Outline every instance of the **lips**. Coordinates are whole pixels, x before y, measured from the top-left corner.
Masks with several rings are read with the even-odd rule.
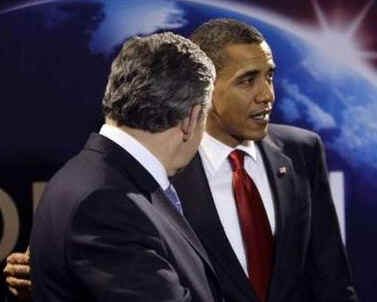
[[[254,120],[261,121],[269,121],[270,116],[271,112],[271,109],[262,109],[264,110],[257,111],[250,115],[250,118]]]

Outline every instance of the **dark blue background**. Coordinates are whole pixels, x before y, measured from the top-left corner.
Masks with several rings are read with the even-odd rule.
[[[1,133],[0,156],[0,188],[11,196],[19,211],[20,233],[13,251],[22,251],[26,248],[32,223],[32,183],[46,180],[69,158],[79,151],[91,131],[97,131],[102,123],[101,102],[111,62],[119,47],[112,49],[106,53],[94,52],[89,48],[93,32],[97,30],[105,18],[109,18],[102,3],[64,1],[57,4],[48,4],[17,10],[0,15],[0,74],[1,108],[0,129]],[[343,156],[328,147],[328,161],[330,170],[340,170],[345,174],[346,189],[346,220],[347,246],[355,279],[362,301],[371,302],[377,301],[375,290],[377,286],[377,244],[375,240],[377,233],[377,189],[376,172],[366,172],[349,165]],[[217,9],[203,11],[203,6],[185,4],[184,7],[188,22],[175,31],[187,36],[196,27],[210,18],[222,16],[236,17],[246,22],[251,20],[244,16]],[[280,45],[285,43],[284,39],[268,31],[265,36],[274,50],[278,68],[293,65],[295,58],[289,54],[295,51],[294,47],[281,49]],[[327,146],[337,135],[338,128],[319,131]],[[272,119],[276,122],[288,123],[278,102]],[[267,1],[262,3],[266,9],[287,12],[277,4]],[[277,100],[285,95],[278,73],[276,80]],[[307,128],[311,128],[304,117],[293,124]],[[301,11],[297,15],[303,20],[310,20],[310,13]],[[299,84],[309,80],[304,76],[295,78]],[[0,220],[0,236],[3,232],[3,224]],[[8,1],[10,7],[15,4]],[[259,4],[256,0],[251,4]],[[293,7],[291,13],[296,13]]]

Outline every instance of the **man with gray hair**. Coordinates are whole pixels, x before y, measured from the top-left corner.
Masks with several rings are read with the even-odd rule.
[[[354,302],[358,301],[348,266],[348,260],[341,240],[328,180],[324,148],[318,134],[298,128],[269,123],[271,111],[275,101],[274,86],[274,76],[275,64],[271,49],[261,33],[254,27],[236,20],[228,19],[213,19],[196,29],[190,38],[212,59],[216,67],[217,75],[213,97],[207,120],[206,131],[197,155],[185,169],[175,177],[174,184],[182,200],[185,216],[198,235],[217,271],[226,300],[234,302]],[[19,261],[19,271],[28,270],[27,261]],[[19,279],[21,285],[28,280]],[[23,286],[27,291],[29,284]]]
[[[215,75],[215,69],[210,59],[191,41],[171,33],[162,33],[140,38],[136,37],[126,42],[112,65],[103,103],[106,122],[98,134],[92,133],[83,150],[68,162],[49,182],[36,213],[31,239],[31,258],[33,290],[33,301],[174,301],[218,302],[222,300],[215,272],[201,243],[183,216],[180,200],[168,177],[172,176],[192,159],[201,139],[206,119],[207,106],[211,97]]]

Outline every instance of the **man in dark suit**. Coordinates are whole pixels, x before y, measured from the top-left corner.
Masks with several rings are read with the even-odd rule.
[[[275,65],[271,51],[261,33],[253,27],[234,20],[213,20],[197,28],[191,39],[200,46],[214,62],[217,72],[214,95],[207,122],[207,130],[198,153],[184,170],[174,178],[174,184],[182,200],[185,215],[201,240],[218,274],[227,301],[242,302],[251,301],[290,302],[320,301],[343,302],[357,301],[348,267],[348,263],[340,235],[329,187],[323,144],[317,134],[293,127],[269,124],[269,118],[274,100],[273,76]],[[233,171],[228,156],[235,150],[242,150],[244,154],[245,169],[252,178],[258,190],[268,224],[266,237],[272,237],[272,249],[254,247],[257,242],[248,249],[246,229],[243,234],[242,211],[239,219],[238,202],[233,194]],[[249,251],[257,250],[268,256],[263,259],[267,266],[264,282],[268,285],[255,290],[254,265],[250,260]]]
[[[318,135],[296,127],[269,124],[270,113],[275,100],[273,82],[275,66],[271,50],[261,33],[255,28],[234,20],[216,19],[202,25],[192,34],[191,39],[202,48],[215,64],[217,73],[214,93],[207,121],[206,133],[200,145],[199,152],[185,170],[175,178],[174,184],[182,200],[185,216],[198,235],[217,271],[227,301],[240,302],[302,302],[309,301],[334,302],[357,301],[350,274],[330,191],[323,145]],[[244,167],[235,168],[234,157],[244,162]]]
[[[206,117],[206,107],[211,97],[215,75],[215,69],[211,62],[201,50],[189,40],[171,33],[164,33],[141,38],[137,37],[127,41],[113,63],[103,102],[106,121],[99,134],[92,134],[81,152],[65,164],[49,182],[36,212],[31,239],[31,268],[33,301],[184,301],[214,302],[223,300],[214,270],[199,240],[183,216],[179,199],[168,179],[189,162],[195,154],[203,133]]]

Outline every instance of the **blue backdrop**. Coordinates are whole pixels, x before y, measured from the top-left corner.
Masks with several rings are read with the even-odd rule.
[[[316,131],[321,135],[326,144],[331,184],[344,240],[350,257],[353,272],[362,301],[371,302],[377,301],[377,258],[377,221],[377,72],[359,58],[377,56],[374,52],[367,53],[352,44],[353,33],[364,17],[376,4],[360,6],[360,13],[350,21],[353,27],[344,32],[331,29],[316,1],[310,6],[318,18],[321,30],[306,27],[283,14],[277,15],[272,5],[262,7],[251,1],[242,4],[229,1],[180,1],[162,0],[144,1],[130,0],[88,1],[32,1],[9,5],[0,10],[0,57],[1,109],[0,128],[2,140],[0,154],[0,259],[4,260],[11,251],[23,251],[27,245],[32,222],[33,207],[37,204],[45,183],[60,166],[80,149],[91,131],[97,131],[102,123],[101,102],[110,65],[122,42],[131,35],[170,30],[187,36],[193,29],[210,18],[231,17],[255,25],[262,31],[273,50],[278,69],[275,82],[277,98],[273,121],[299,126]]]

